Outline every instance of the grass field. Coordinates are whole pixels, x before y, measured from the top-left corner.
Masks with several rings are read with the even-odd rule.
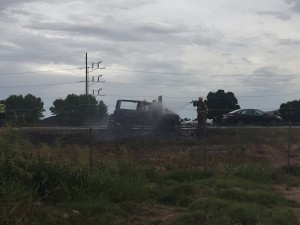
[[[300,167],[297,163],[299,159],[299,145],[295,140],[291,144],[290,175],[286,174],[288,141],[288,130],[280,128],[269,128],[267,129],[233,129],[229,130],[211,129],[207,139],[152,141],[134,139],[115,142],[92,142],[93,158],[92,171],[90,171],[90,163],[89,146],[83,142],[70,141],[70,134],[59,137],[49,142],[33,141],[24,133],[13,130],[2,130],[0,134],[0,199],[1,203],[0,224],[92,224],[123,225],[127,224],[146,225],[192,225],[196,224],[215,225],[256,225],[290,225],[299,224],[299,203],[296,198],[290,199],[277,188],[283,186],[284,192],[297,191],[300,184]],[[300,132],[296,129],[292,130],[293,137],[300,137]]]

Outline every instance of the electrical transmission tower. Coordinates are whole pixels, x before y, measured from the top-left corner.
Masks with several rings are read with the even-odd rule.
[[[88,67],[87,52],[86,55],[86,68],[85,66],[86,72],[86,78],[85,82],[86,96],[90,95],[89,94],[89,87],[98,83],[104,83],[105,81],[101,75],[91,76],[90,78],[90,73],[97,70],[101,69],[105,69],[104,67],[100,66],[102,62],[103,61],[100,61],[96,63],[92,62],[90,67],[89,65]],[[102,96],[106,95],[102,92],[102,88],[96,90],[92,90],[93,95],[96,96]],[[91,78],[93,79],[90,79]]]

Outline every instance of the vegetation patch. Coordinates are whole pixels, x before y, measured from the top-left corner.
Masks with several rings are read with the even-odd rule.
[[[191,225],[195,224],[216,225],[243,225],[262,224],[267,225],[300,224],[293,209],[298,207],[297,203],[284,197],[273,187],[273,183],[285,181],[291,185],[297,185],[298,177],[297,167],[293,175],[285,179],[284,170],[276,171],[264,165],[251,163],[230,165],[226,164],[216,166],[207,171],[197,168],[173,166],[163,170],[156,165],[145,161],[132,160],[126,152],[116,157],[103,157],[95,158],[91,172],[87,163],[82,162],[88,157],[84,155],[84,146],[75,146],[66,144],[62,146],[33,144],[23,135],[15,131],[1,132],[0,141],[0,208],[0,224],[70,224],[80,225],[105,224],[109,225],[142,224],[154,224]],[[64,149],[75,148],[69,152],[69,156],[60,153]]]

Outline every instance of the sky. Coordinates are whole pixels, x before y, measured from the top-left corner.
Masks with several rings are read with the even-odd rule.
[[[49,108],[55,99],[64,98],[69,94],[85,94],[85,62],[87,53],[89,72],[89,94],[95,94],[98,101],[103,100],[112,114],[117,99],[130,99],[151,101],[162,95],[164,104],[183,118],[196,118],[196,111],[189,102],[201,96],[205,98],[209,92],[215,92],[220,89],[234,93],[241,108],[253,108],[269,111],[278,109],[281,103],[300,99],[300,74],[299,70],[300,42],[300,0],[254,0],[250,1],[230,0],[114,0],[107,1],[99,0],[51,0],[0,0],[0,100],[5,99],[11,95],[25,95],[29,93],[41,98],[46,110],[45,117],[50,116]],[[100,69],[91,68],[92,64],[100,61]],[[100,82],[92,83],[93,76],[97,81],[100,75]]]

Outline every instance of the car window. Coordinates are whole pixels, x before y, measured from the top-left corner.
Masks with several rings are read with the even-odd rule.
[[[260,115],[260,116],[264,115],[264,112],[263,112],[259,110],[254,110],[254,114],[256,115]]]
[[[137,102],[132,102],[122,101],[120,107],[120,109],[124,109],[135,110],[137,109]]]
[[[248,115],[252,115],[253,114],[253,110],[249,109],[243,109],[245,110],[241,110],[239,113],[239,114]]]

